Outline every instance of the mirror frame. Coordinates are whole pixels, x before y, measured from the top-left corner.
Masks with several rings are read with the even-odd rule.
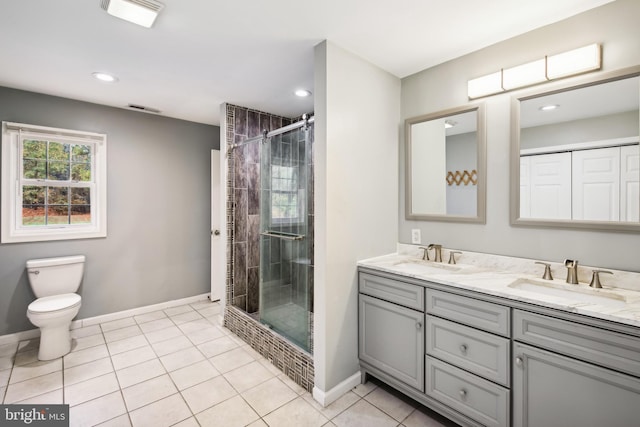
[[[550,219],[520,218],[520,103],[526,100],[610,82],[640,76],[640,65],[614,71],[602,73],[595,75],[584,76],[570,82],[550,85],[512,97],[511,112],[511,128],[510,207],[511,224],[515,226],[540,227],[547,227],[590,230],[640,232],[640,223],[584,220],[562,220]]]
[[[451,222],[478,223],[486,224],[486,116],[484,103],[475,103],[406,119],[404,128],[405,136],[405,219],[410,220],[434,221]],[[475,111],[477,115],[476,131],[477,137],[477,201],[476,216],[414,213],[412,209],[412,184],[411,180],[412,174],[411,160],[412,152],[411,125],[431,120],[440,119],[450,116]]]

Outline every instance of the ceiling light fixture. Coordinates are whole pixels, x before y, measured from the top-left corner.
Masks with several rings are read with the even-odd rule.
[[[556,109],[560,106],[556,104],[551,104],[553,105],[548,105],[542,106],[538,109],[541,111],[551,111]]]
[[[119,18],[147,28],[151,28],[160,11],[164,8],[164,4],[158,2],[154,0],[102,0],[101,7],[111,15]]]
[[[103,82],[109,83],[113,83],[118,81],[118,78],[110,74],[102,72],[96,72],[92,73],[93,77]]]
[[[311,96],[312,93],[308,90],[304,89],[299,89],[295,91],[294,94],[299,97],[307,97]]]
[[[600,44],[596,43],[562,53],[550,56],[521,65],[505,69],[477,78],[468,81],[468,99],[473,99],[504,92],[553,80],[576,75],[588,72],[600,70],[602,65],[602,50]]]
[[[445,129],[448,129],[453,127],[457,125],[457,122],[456,122],[452,120],[445,120],[444,125]]]

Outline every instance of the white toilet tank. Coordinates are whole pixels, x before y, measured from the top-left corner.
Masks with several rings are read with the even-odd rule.
[[[36,298],[71,293],[75,293],[78,289],[82,279],[85,260],[85,256],[81,255],[71,256],[41,259],[29,260],[26,263],[27,270],[30,284]]]

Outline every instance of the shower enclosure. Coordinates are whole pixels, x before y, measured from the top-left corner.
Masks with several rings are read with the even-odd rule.
[[[310,222],[313,208],[311,162],[312,151],[310,141],[311,126],[306,118],[301,122],[282,128],[282,133],[264,139],[261,147],[260,164],[260,241],[259,320],[306,351],[312,352],[312,320],[313,316],[312,263],[313,243]]]

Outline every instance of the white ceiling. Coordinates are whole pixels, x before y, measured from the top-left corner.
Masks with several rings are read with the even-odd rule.
[[[328,0],[305,3],[295,0],[162,0],[165,7],[152,29],[146,29],[108,15],[100,6],[100,0],[3,0],[0,9],[0,85],[124,108],[131,103],[158,109],[166,116],[215,125],[220,124],[219,105],[227,102],[290,117],[313,111],[313,98],[297,99],[292,93],[295,88],[313,89],[313,47],[325,38],[401,78],[500,41],[612,1],[602,0]],[[111,72],[119,77],[117,84],[100,83],[90,76],[93,71]]]

